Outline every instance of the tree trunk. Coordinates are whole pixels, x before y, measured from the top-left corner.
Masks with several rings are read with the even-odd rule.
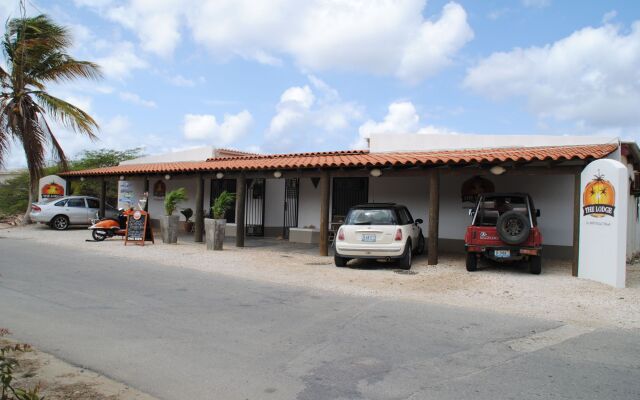
[[[28,194],[29,192],[28,200],[27,209],[24,215],[23,219],[21,223],[23,225],[27,225],[32,223],[30,215],[31,213],[31,206],[33,202],[37,201],[37,183],[30,173],[29,184],[29,189]]]

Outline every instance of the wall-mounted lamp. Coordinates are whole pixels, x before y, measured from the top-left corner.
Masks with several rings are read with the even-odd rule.
[[[169,180],[171,179],[171,175],[167,174],[164,176],[165,180]]]
[[[277,178],[281,178],[282,176],[282,172],[280,171],[274,171],[273,174],[274,177]]]
[[[373,177],[380,177],[382,175],[382,171],[380,169],[376,168],[375,168],[371,170],[370,171],[370,175]]]
[[[222,179],[224,177],[224,173],[222,172],[217,172],[215,176],[216,176],[217,179]]]
[[[125,180],[125,176],[123,175],[122,174],[119,178],[119,180],[124,181]]]
[[[80,177],[80,181],[83,182],[85,181],[85,178],[84,177]]]
[[[490,168],[490,172],[495,175],[500,175],[506,172],[506,168],[502,167],[502,166],[497,165]]]

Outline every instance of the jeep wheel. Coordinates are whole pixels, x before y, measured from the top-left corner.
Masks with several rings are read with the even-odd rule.
[[[542,261],[541,263],[542,259],[541,256],[530,256],[529,263],[529,272],[532,274],[538,275],[541,273]]]
[[[526,216],[519,212],[515,211],[508,211],[498,217],[496,228],[500,239],[507,244],[512,245],[516,245],[526,241],[529,236],[531,227],[530,228],[530,223]]]
[[[412,258],[412,250],[411,243],[407,242],[404,253],[401,259],[400,258],[399,266],[401,269],[408,270],[411,268]]]
[[[466,267],[467,271],[472,272],[477,271],[477,266],[478,258],[476,254],[476,253],[471,252],[467,252],[466,257]]]

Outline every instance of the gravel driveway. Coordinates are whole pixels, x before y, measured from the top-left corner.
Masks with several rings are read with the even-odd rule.
[[[144,260],[174,268],[188,268],[259,281],[265,281],[324,290],[355,296],[370,296],[400,298],[541,318],[590,327],[640,328],[640,264],[628,265],[627,288],[617,289],[598,283],[571,277],[570,263],[565,261],[549,261],[543,267],[542,276],[529,275],[524,268],[508,267],[489,267],[475,273],[469,273],[465,270],[463,257],[456,255],[442,255],[438,266],[428,266],[424,257],[415,259],[411,274],[394,273],[393,267],[381,264],[344,268],[334,268],[332,258],[318,256],[302,247],[298,251],[290,246],[269,246],[238,248],[228,244],[223,252],[207,251],[204,245],[184,242],[177,245],[164,245],[160,241],[144,246],[124,246],[121,240],[115,239],[99,243],[85,241],[91,237],[87,229],[74,229],[62,232],[53,231],[41,225],[34,225],[29,227],[0,229],[0,237],[18,238],[57,245],[63,252],[81,248],[117,256],[124,262],[129,263],[133,260]]]

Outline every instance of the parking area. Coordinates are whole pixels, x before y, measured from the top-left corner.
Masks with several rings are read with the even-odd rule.
[[[145,260],[172,268],[188,268],[253,280],[332,291],[354,296],[407,299],[542,318],[590,327],[605,327],[640,328],[640,264],[628,265],[627,289],[617,289],[598,283],[572,277],[570,262],[549,260],[544,263],[542,275],[530,275],[525,268],[518,266],[495,266],[481,263],[479,271],[472,273],[466,272],[463,255],[443,253],[437,266],[429,266],[425,256],[417,257],[409,273],[396,270],[393,264],[358,262],[347,268],[336,268],[331,257],[317,256],[317,247],[311,245],[293,244],[276,239],[248,239],[244,248],[238,248],[227,242],[223,252],[207,251],[203,244],[196,244],[185,238],[176,245],[164,245],[161,241],[143,246],[124,246],[121,240],[115,239],[99,243],[90,241],[90,233],[85,229],[72,229],[60,233],[40,225],[0,229],[0,238],[32,241],[35,247],[39,243],[56,244],[62,257],[72,257],[75,249],[91,250],[97,255],[110,254],[135,269],[135,260]]]

